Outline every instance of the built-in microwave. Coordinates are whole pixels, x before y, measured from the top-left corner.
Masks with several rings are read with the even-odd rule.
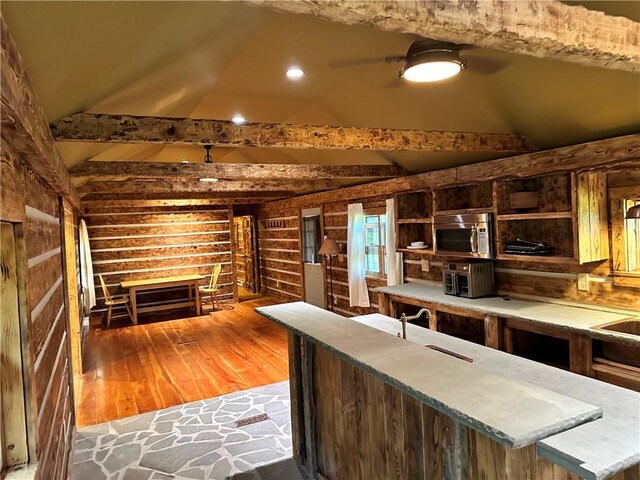
[[[492,226],[491,213],[478,213],[476,214],[435,215],[433,222],[434,249],[436,255],[479,258],[492,258]]]

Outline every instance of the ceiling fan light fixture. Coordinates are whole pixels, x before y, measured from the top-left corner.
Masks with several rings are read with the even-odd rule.
[[[454,76],[461,72],[465,65],[456,50],[431,50],[414,55],[408,58],[403,68],[400,72],[400,76],[409,81],[416,82],[433,82],[443,80]]]

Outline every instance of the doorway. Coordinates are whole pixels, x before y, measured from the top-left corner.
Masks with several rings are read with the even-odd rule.
[[[326,298],[324,280],[324,275],[319,250],[322,243],[322,212],[321,208],[311,208],[301,210],[301,234],[302,246],[301,251],[303,267],[304,297],[305,302],[322,308],[326,308]]]
[[[259,276],[257,270],[258,262],[256,257],[257,251],[257,238],[255,234],[255,219],[253,215],[244,215],[240,216],[234,216],[234,232],[235,248],[234,261],[236,273],[236,280],[238,288],[238,302],[250,300],[259,297]]]

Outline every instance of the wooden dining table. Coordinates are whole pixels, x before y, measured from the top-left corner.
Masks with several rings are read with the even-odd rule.
[[[194,307],[198,316],[201,314],[201,305],[198,287],[200,281],[207,277],[203,275],[193,274],[189,275],[176,276],[124,281],[120,283],[122,287],[129,290],[129,295],[131,306],[132,320],[134,324],[137,324],[137,317],[138,313],[144,313],[184,307]],[[147,291],[181,286],[185,286],[188,288],[189,300],[137,308],[137,292]]]

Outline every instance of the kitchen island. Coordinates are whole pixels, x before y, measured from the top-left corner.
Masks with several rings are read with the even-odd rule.
[[[258,312],[289,330],[289,346],[292,428],[294,459],[320,478],[487,478],[516,479],[529,478],[548,479],[550,471],[567,472],[536,452],[536,443],[600,418],[603,411],[600,407],[524,381],[493,372],[467,359],[454,357],[396,337],[372,327],[301,302],[257,308]]]

